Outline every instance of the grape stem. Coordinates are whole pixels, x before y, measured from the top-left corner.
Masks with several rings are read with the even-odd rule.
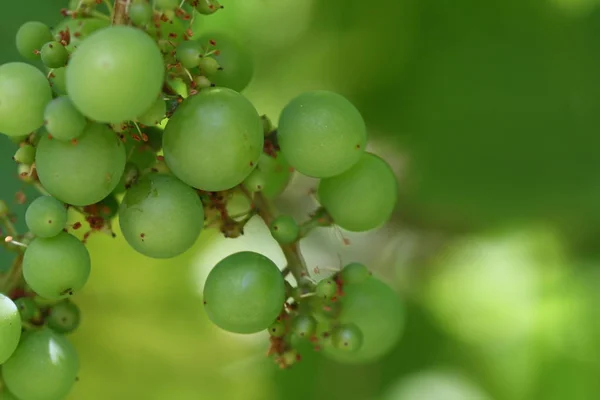
[[[131,0],[115,0],[113,12],[112,23],[114,25],[126,25],[128,18],[128,13],[129,5]]]
[[[310,277],[306,263],[300,251],[299,244],[300,243],[296,242],[288,245],[281,245],[281,248],[287,261],[287,266],[284,272],[289,271],[294,277],[298,283],[299,286],[303,288],[308,288],[314,285]],[[262,193],[259,192],[254,194],[253,203],[256,208],[259,215],[263,220],[268,227],[274,218],[274,212],[272,206]],[[244,192],[250,197],[248,192]]]

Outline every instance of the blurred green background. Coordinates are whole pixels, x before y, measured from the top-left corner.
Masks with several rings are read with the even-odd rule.
[[[397,172],[402,196],[396,214],[388,226],[368,234],[346,234],[352,245],[344,246],[337,231],[322,230],[302,243],[311,266],[338,266],[338,258],[366,262],[404,298],[408,316],[404,337],[393,352],[376,364],[357,366],[340,365],[310,351],[293,369],[280,372],[266,356],[266,335],[241,336],[224,333],[207,322],[200,296],[203,279],[217,260],[239,249],[260,249],[280,264],[284,260],[258,220],[252,223],[243,239],[225,240],[208,230],[189,253],[172,260],[151,260],[133,252],[123,240],[95,234],[89,242],[94,266],[90,282],[76,300],[84,310],[82,326],[72,339],[81,354],[82,372],[70,399],[238,399],[467,400],[595,400],[600,392],[600,268],[600,3],[596,0],[275,0],[221,0],[226,9],[202,20],[203,29],[219,28],[234,32],[256,56],[256,76],[245,93],[260,111],[276,120],[280,110],[295,94],[312,89],[332,89],[350,98],[364,114],[371,136],[371,149],[386,158]],[[21,23],[33,19],[56,25],[64,0],[2,0],[0,18],[0,63],[18,60],[13,36]],[[3,136],[0,140],[1,196],[22,216],[25,206],[15,204],[14,193],[22,188],[11,158],[15,146]],[[299,177],[278,203],[281,209],[301,217],[313,206],[306,195],[315,182]],[[10,262],[9,254],[1,253],[2,268]]]

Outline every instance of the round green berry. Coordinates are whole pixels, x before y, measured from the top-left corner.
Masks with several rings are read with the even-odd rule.
[[[354,324],[347,324],[336,327],[333,331],[331,337],[332,344],[336,349],[349,352],[355,352],[359,350],[362,345],[363,339],[362,331]]]
[[[27,209],[25,216],[26,223],[30,231],[38,237],[47,238],[58,235],[65,227],[67,220],[67,210],[65,204],[53,197],[49,196],[40,196],[31,203]]]
[[[354,284],[361,283],[367,280],[371,276],[370,272],[364,264],[354,262],[348,264],[342,269],[341,273],[341,279],[344,284]]]
[[[278,217],[273,220],[270,226],[270,231],[272,235],[279,243],[284,245],[289,244],[294,242],[298,239],[299,235],[300,229],[298,225],[294,219],[290,216],[286,215],[283,215]]]

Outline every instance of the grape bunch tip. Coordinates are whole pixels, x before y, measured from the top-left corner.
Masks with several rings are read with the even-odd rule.
[[[276,123],[260,113],[241,92],[251,83],[254,69],[252,54],[231,35],[220,31],[194,32],[194,21],[226,10],[218,0],[145,0],[121,1],[71,0],[62,11],[54,29],[36,21],[25,22],[16,33],[15,46],[24,60],[0,65],[0,131],[19,146],[14,156],[19,178],[42,194],[29,203],[25,216],[28,232],[18,232],[6,201],[0,201],[0,223],[5,249],[16,254],[8,272],[0,275],[0,385],[4,398],[53,400],[66,397],[78,378],[80,364],[76,349],[66,337],[80,325],[80,310],[71,297],[84,288],[94,265],[85,243],[93,234],[115,235],[112,227],[118,222],[122,236],[132,249],[150,258],[171,258],[189,251],[205,229],[216,229],[229,239],[243,235],[246,222],[259,215],[286,256],[287,265],[282,271],[265,255],[247,251],[234,253],[219,261],[211,270],[204,285],[203,304],[209,320],[223,330],[240,334],[269,333],[268,355],[282,368],[290,367],[303,359],[298,349],[302,341],[338,362],[367,363],[386,355],[398,341],[404,328],[403,305],[395,292],[360,263],[350,263],[333,270],[331,275],[316,283],[310,276],[298,243],[316,228],[334,226],[357,233],[375,229],[389,220],[397,203],[397,181],[390,166],[377,155],[367,152],[367,128],[359,111],[347,98],[328,90],[301,92],[284,107]],[[303,222],[277,212],[272,202],[286,189],[294,172],[320,180],[316,192],[319,205]],[[29,63],[42,61],[44,72]],[[289,274],[295,278],[295,286],[286,281]]]

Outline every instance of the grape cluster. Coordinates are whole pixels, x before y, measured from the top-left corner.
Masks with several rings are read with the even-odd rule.
[[[24,23],[16,34],[16,48],[27,61],[41,60],[46,73],[25,62],[13,62],[0,66],[0,131],[20,145],[14,156],[22,180],[33,185],[43,194],[29,204],[25,217],[29,233],[17,234],[5,203],[0,202],[0,219],[6,248],[18,254],[12,267],[0,281],[0,362],[6,394],[22,400],[54,400],[67,396],[78,376],[78,354],[65,336],[77,328],[81,312],[69,298],[85,286],[93,266],[85,243],[91,233],[104,232],[113,235],[112,222],[117,219],[124,238],[133,249],[149,258],[175,258],[192,247],[204,229],[218,229],[229,239],[243,235],[246,222],[256,216],[263,218],[289,263],[282,272],[269,258],[254,252],[239,252],[224,258],[210,271],[204,289],[204,307],[211,322],[227,331],[244,334],[266,331],[270,334],[270,354],[281,367],[289,367],[301,359],[298,350],[303,340],[338,361],[367,362],[385,355],[399,338],[403,327],[402,305],[393,290],[358,263],[350,263],[318,283],[310,277],[298,243],[315,228],[335,225],[358,233],[379,227],[390,218],[397,200],[396,178],[386,161],[366,151],[367,129],[359,111],[343,96],[325,90],[302,93],[283,108],[277,128],[241,93],[254,74],[249,51],[224,32],[193,32],[194,21],[224,8],[217,0],[153,0],[115,1],[104,14],[96,0],[75,0],[61,12],[65,18],[53,29],[39,22]],[[284,191],[293,172],[319,179],[316,195],[320,206],[301,223],[288,215],[278,215],[270,202]],[[249,205],[240,215],[233,212],[242,198]],[[72,213],[82,216],[80,221],[69,223]],[[285,279],[292,274],[295,286]],[[82,236],[79,228],[90,227]]]

